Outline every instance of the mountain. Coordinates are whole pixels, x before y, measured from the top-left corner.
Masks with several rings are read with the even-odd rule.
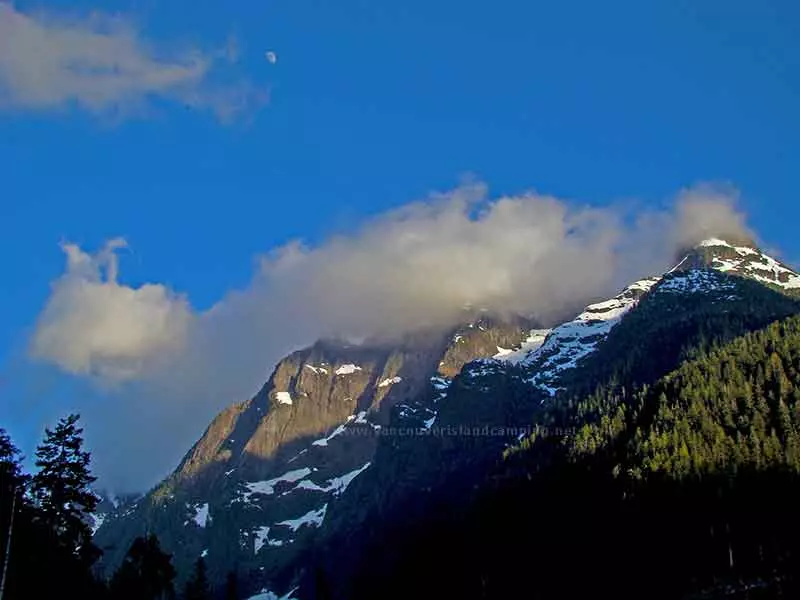
[[[211,577],[221,581],[234,567],[251,579],[288,565],[310,544],[333,503],[337,502],[355,479],[371,467],[380,441],[382,429],[398,422],[410,430],[433,425],[439,393],[468,361],[520,345],[534,324],[523,318],[503,319],[472,309],[464,311],[465,325],[445,331],[416,332],[394,341],[370,340],[357,344],[336,340],[322,340],[281,360],[265,385],[253,398],[225,409],[213,421],[171,476],[140,500],[104,517],[95,539],[105,552],[104,563],[114,569],[134,537],[146,530],[156,532],[165,548],[171,551],[179,568],[185,570],[201,555],[208,557]]]
[[[478,311],[468,315],[463,325],[445,332],[419,332],[393,342],[367,341],[359,345],[323,340],[282,360],[256,397],[222,411],[167,480],[134,504],[107,517],[95,536],[109,570],[117,564],[133,537],[146,530],[156,532],[184,573],[198,556],[208,557],[211,578],[221,582],[229,570],[236,570],[246,590],[277,590],[296,598],[371,598],[390,581],[393,586],[380,597],[441,597],[506,597],[475,594],[486,585],[468,576],[456,581],[426,544],[474,566],[479,556],[500,573],[503,563],[463,535],[465,524],[487,527],[487,514],[513,514],[529,533],[540,511],[520,506],[520,497],[551,506],[554,514],[565,515],[562,506],[584,511],[574,493],[593,491],[591,478],[579,477],[585,489],[541,483],[552,476],[559,482],[572,463],[591,461],[630,427],[644,436],[624,409],[630,397],[649,406],[647,390],[675,370],[727,343],[799,312],[791,293],[800,287],[800,276],[747,242],[710,239],[687,251],[675,268],[662,275],[634,282],[613,298],[592,304],[573,319],[547,330],[524,318],[506,319]],[[495,533],[490,536],[492,552],[503,557],[520,538]],[[635,471],[648,455],[650,446],[640,446],[628,470]],[[430,581],[451,587],[420,592]],[[618,461],[607,470],[618,472],[626,461]],[[614,478],[601,491],[618,488]]]

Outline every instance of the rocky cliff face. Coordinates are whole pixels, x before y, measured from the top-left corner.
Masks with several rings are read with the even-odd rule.
[[[434,410],[422,407],[420,398],[429,402],[469,361],[518,347],[529,334],[532,324],[523,318],[501,319],[480,311],[465,314],[466,324],[451,330],[418,332],[393,341],[369,340],[359,344],[324,339],[281,360],[267,382],[253,398],[227,408],[217,416],[171,476],[139,501],[107,515],[95,538],[105,550],[105,564],[111,569],[118,563],[133,537],[147,530],[157,534],[184,572],[198,556],[207,556],[213,576],[221,578],[234,566],[249,577],[266,577],[279,570],[311,543],[320,524],[351,483],[371,467],[383,429],[398,421],[412,427],[431,420]]]

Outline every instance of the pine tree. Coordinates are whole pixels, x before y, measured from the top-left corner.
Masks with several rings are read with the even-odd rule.
[[[184,600],[209,600],[210,596],[210,590],[205,560],[201,557],[196,560],[193,576],[186,583],[184,595]]]
[[[230,571],[227,576],[226,580],[225,593],[225,600],[239,600],[238,583],[237,575],[234,571]]]
[[[32,493],[43,521],[54,533],[59,542],[74,552],[80,549],[86,552],[91,545],[92,530],[88,524],[99,500],[89,487],[96,479],[89,470],[90,453],[83,450],[82,428],[78,427],[79,415],[73,414],[61,419],[54,430],[46,429],[44,442],[36,449],[36,465],[39,469],[32,479]]]
[[[20,462],[19,451],[14,445],[4,429],[0,429],[0,599],[4,595],[9,567],[16,514],[20,507],[21,498],[26,482]]]
[[[112,597],[116,600],[169,600],[174,598],[174,591],[173,582],[176,572],[171,562],[171,555],[162,552],[157,536],[151,534],[147,538],[139,537],[134,540],[121,565],[112,578],[110,587]]]
[[[20,456],[19,451],[15,446],[5,430],[0,427],[0,486],[2,486],[3,493],[12,488],[19,488],[25,481],[20,461]]]

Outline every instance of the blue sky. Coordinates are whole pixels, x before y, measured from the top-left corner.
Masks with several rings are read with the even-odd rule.
[[[334,233],[349,232],[365,219],[438,190],[453,189],[468,172],[487,184],[492,197],[531,190],[601,207],[625,198],[660,207],[683,188],[707,180],[735,185],[752,227],[788,261],[800,257],[797,161],[800,151],[800,43],[793,28],[800,20],[800,5],[790,1],[547,2],[450,0],[393,2],[297,0],[250,2],[116,1],[101,3],[54,1],[14,3],[14,14],[82,19],[93,10],[123,14],[142,42],[162,49],[193,48],[209,54],[236,39],[238,60],[215,71],[212,84],[220,90],[245,80],[269,100],[228,121],[186,99],[154,92],[145,113],[113,114],[113,105],[94,110],[56,99],[44,107],[24,99],[8,102],[9,78],[0,59],[0,150],[0,266],[5,283],[0,289],[0,354],[5,378],[0,389],[0,421],[28,451],[44,420],[89,396],[102,403],[105,392],[59,370],[34,373],[50,382],[32,405],[25,347],[54,281],[64,272],[63,240],[93,251],[118,235],[130,246],[119,253],[121,280],[134,288],[151,281],[187,295],[196,310],[208,309],[230,290],[249,286],[258,255],[298,237],[315,246]],[[263,58],[268,49],[278,54],[275,65]]]

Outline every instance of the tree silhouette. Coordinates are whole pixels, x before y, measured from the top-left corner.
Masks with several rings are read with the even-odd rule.
[[[82,551],[85,555],[91,546],[92,531],[89,525],[99,500],[89,487],[96,479],[89,470],[90,453],[83,450],[83,429],[77,426],[79,415],[73,414],[60,420],[54,430],[46,429],[44,442],[36,449],[36,465],[40,470],[33,476],[31,489],[42,520],[54,533],[60,543],[74,552]]]
[[[176,572],[171,562],[171,556],[162,551],[157,537],[152,534],[147,537],[137,537],[133,542],[123,562],[112,578],[111,587],[112,597],[116,600],[169,600],[174,598],[174,591],[173,582]]]

